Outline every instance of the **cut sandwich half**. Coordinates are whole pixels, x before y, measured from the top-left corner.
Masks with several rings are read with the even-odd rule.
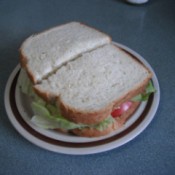
[[[120,105],[124,102],[130,99],[143,91],[148,83],[152,75],[150,71],[137,61],[116,46],[109,44],[84,54],[73,61],[69,62],[63,66],[56,72],[43,81],[39,84],[35,85],[34,88],[37,94],[47,101],[55,103],[61,110],[64,117],[75,122],[88,124],[92,124],[97,123],[105,119],[111,112],[114,107]]]
[[[112,39],[108,35],[101,32],[93,28],[78,22],[69,22],[71,23],[64,24],[50,29],[41,33],[33,35],[25,40],[22,45],[20,49],[20,53],[21,57],[20,59],[21,65],[25,68],[33,83],[37,83],[41,81],[45,78],[50,74],[57,70],[58,67],[67,62],[82,54],[83,53],[104,45],[110,43]]]

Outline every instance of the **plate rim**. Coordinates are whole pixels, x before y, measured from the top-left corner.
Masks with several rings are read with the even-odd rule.
[[[11,73],[6,85],[4,97],[5,107],[7,114],[8,117],[11,123],[14,127],[21,135],[34,144],[38,146],[47,150],[65,154],[80,155],[93,154],[102,152],[110,150],[121,146],[133,139],[143,131],[144,131],[153,119],[158,108],[160,100],[160,89],[158,80],[156,75],[153,69],[149,63],[140,55],[136,52],[124,45],[119,43],[113,42],[115,44],[122,49],[123,49],[131,54],[137,58],[145,65],[150,69],[153,74],[152,80],[155,86],[157,91],[154,95],[152,105],[145,118],[138,126],[126,135],[112,142],[109,142],[105,144],[96,146],[86,147],[88,148],[81,147],[75,148],[71,147],[67,147],[55,145],[48,143],[35,137],[24,128],[20,124],[15,118],[15,117],[11,108],[9,98],[10,94],[9,94],[12,83],[15,77],[15,76],[20,68],[20,65],[18,64],[15,69]]]

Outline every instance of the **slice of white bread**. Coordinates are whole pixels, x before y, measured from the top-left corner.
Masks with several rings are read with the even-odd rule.
[[[60,109],[63,116],[68,119],[77,123],[95,124],[103,120],[109,116],[114,107],[119,105],[124,102],[130,99],[139,93],[143,91],[145,87],[148,83],[151,78],[152,74],[146,67],[123,50],[112,44],[108,44],[94,50],[90,52],[85,53],[81,56],[72,61],[70,61],[57,70],[54,74],[50,75],[47,79],[42,81],[41,83],[34,86],[36,93],[48,101],[56,102]]]
[[[107,35],[97,30],[86,25],[82,24],[78,22],[72,22],[52,28],[46,31],[32,36],[26,39],[23,43],[20,49],[20,61],[22,66],[26,68],[27,72],[33,83],[39,83],[42,79],[46,77],[51,73],[57,70],[56,69],[66,62],[71,60],[83,53],[94,49],[103,45],[107,44],[111,42],[111,38]]]

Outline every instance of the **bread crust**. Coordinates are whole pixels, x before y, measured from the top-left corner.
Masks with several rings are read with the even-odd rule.
[[[106,135],[112,132],[118,128],[117,122],[115,122],[111,124],[104,130],[102,131],[96,129],[90,128],[79,129],[75,129],[71,131],[72,133],[78,136],[85,137],[98,137]]]
[[[132,90],[128,93],[115,101],[111,102],[108,106],[97,111],[89,111],[91,112],[84,111],[80,111],[76,109],[70,107],[58,98],[56,103],[57,105],[61,110],[62,115],[69,120],[75,122],[75,123],[92,124],[96,124],[102,121],[109,116],[115,107],[119,106],[123,103],[130,100],[132,98],[140,93],[142,93],[145,89],[151,77],[149,77],[139,86]],[[43,97],[46,98],[46,97],[47,96]],[[44,95],[46,95],[45,93]]]
[[[28,62],[26,57],[23,55],[22,54],[22,50],[20,53],[20,63],[22,68],[26,70],[28,76],[32,83],[35,84],[37,83],[37,81],[34,76],[30,70],[27,65],[27,61]]]
[[[71,121],[75,122],[75,123],[92,124],[96,124],[104,120],[104,119],[108,117],[111,112],[111,104],[105,108],[102,109],[98,111],[80,111],[76,109],[70,107],[66,104],[59,100],[57,100],[57,106],[59,106],[61,113],[64,117]]]
[[[124,96],[123,96],[119,99],[115,101],[114,101],[104,108],[103,108],[98,111],[80,111],[76,109],[70,107],[66,104],[63,103],[59,97],[56,98],[55,96],[48,92],[43,92],[40,90],[34,88],[35,92],[46,101],[49,103],[54,103],[55,101],[56,100],[56,104],[60,110],[62,115],[67,119],[71,121],[76,123],[91,124],[96,124],[102,121],[110,115],[114,108],[118,107],[119,106],[123,103],[130,100],[132,98],[138,94],[143,92],[148,83],[150,79],[146,79],[142,84],[142,85],[134,89]]]
[[[38,96],[42,98],[42,99],[48,103],[54,104],[57,98],[56,96],[55,98],[55,95],[50,93],[50,92],[40,90],[42,89],[37,89],[34,85],[33,88],[33,89]]]
[[[109,134],[114,131],[117,130],[123,126],[126,122],[134,113],[136,111],[140,104],[140,102],[133,102],[133,103],[130,109],[124,113],[124,114],[120,116],[115,118],[115,122],[110,125],[106,129],[102,131],[95,129],[91,128],[77,129],[72,130],[71,132],[79,136],[86,137],[96,137],[103,136]]]

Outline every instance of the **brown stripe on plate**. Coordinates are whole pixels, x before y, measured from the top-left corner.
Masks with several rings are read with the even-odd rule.
[[[72,143],[54,139],[46,136],[40,133],[39,133],[32,128],[26,123],[21,115],[18,110],[15,99],[15,90],[17,82],[18,77],[19,75],[19,71],[18,71],[15,76],[11,85],[10,90],[10,97],[9,95],[10,104],[12,111],[16,119],[19,123],[25,130],[36,138],[53,145],[56,145],[64,147],[81,148],[83,148],[97,146],[109,143],[117,140],[123,137],[129,133],[142,123],[142,122],[146,117],[149,111],[152,104],[154,95],[151,95],[146,106],[144,110],[138,119],[128,128],[120,133],[117,134],[113,136],[112,137],[97,141],[92,142],[80,143]]]

